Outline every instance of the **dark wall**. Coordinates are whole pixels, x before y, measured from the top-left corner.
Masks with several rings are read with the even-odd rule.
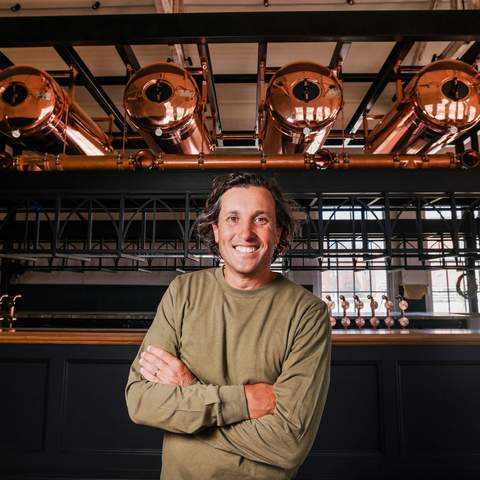
[[[412,478],[435,479],[480,479],[480,352],[478,347],[441,346],[341,347],[333,348],[331,387],[320,429],[311,453],[299,473],[299,479],[399,479]],[[0,446],[0,479],[8,480],[67,478],[74,479],[159,479],[162,431],[133,424],[128,418],[124,398],[124,390],[128,369],[138,346],[54,345],[0,345],[1,411]]]
[[[138,312],[154,312],[167,287],[163,286],[115,285],[91,285],[25,284],[18,284],[11,287],[12,294],[20,293],[24,296],[19,300],[18,305],[19,310],[39,311],[67,311],[71,312],[86,311],[95,311],[100,312],[105,311]]]

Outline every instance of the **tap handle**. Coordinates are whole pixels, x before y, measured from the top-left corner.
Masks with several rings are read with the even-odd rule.
[[[12,300],[13,304],[15,305],[15,304],[17,300],[17,299],[22,298],[22,295],[20,294],[18,294],[14,296]]]

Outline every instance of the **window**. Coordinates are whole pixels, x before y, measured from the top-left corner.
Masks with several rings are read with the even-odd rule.
[[[438,313],[468,313],[468,301],[458,294],[456,290],[456,285],[458,277],[461,275],[461,272],[454,270],[435,270],[431,272],[432,300],[433,308],[433,312]],[[463,278],[461,288],[466,292],[466,281],[464,276]]]
[[[330,270],[322,272],[321,283],[323,300],[326,295],[330,295],[332,299],[336,304],[333,313],[337,315],[343,313],[340,304],[339,296],[344,295],[350,304],[348,315],[355,315],[353,295],[357,294],[364,303],[364,310],[361,312],[367,317],[370,313],[369,302],[367,298],[367,294],[372,294],[374,298],[379,304],[379,312],[385,311],[381,298],[387,294],[387,272],[384,270],[363,270],[359,271],[345,270]]]

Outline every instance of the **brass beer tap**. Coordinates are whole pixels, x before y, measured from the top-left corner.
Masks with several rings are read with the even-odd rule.
[[[360,330],[364,327],[365,323],[365,321],[361,315],[361,311],[364,307],[364,304],[357,295],[354,295],[354,302],[355,308],[357,312],[357,316],[355,320],[355,323]]]
[[[408,319],[405,315],[405,311],[407,310],[409,305],[408,304],[407,300],[401,295],[397,295],[396,298],[398,301],[398,305],[401,312],[401,316],[398,321],[402,328],[406,328],[409,324],[409,320]]]
[[[392,318],[391,313],[394,307],[394,303],[391,300],[390,301],[386,295],[382,295],[382,299],[385,303],[386,312],[386,316],[384,320],[385,324],[389,330],[393,326],[395,322],[393,316]]]
[[[15,309],[17,299],[22,298],[22,294],[16,294],[8,303],[9,313],[8,311],[7,317],[9,324],[8,332],[15,332],[15,328],[13,326],[17,319]]]
[[[341,325],[342,325],[344,329],[346,329],[350,326],[351,322],[348,316],[347,315],[347,311],[350,305],[350,304],[346,299],[344,295],[340,295],[341,305],[342,310],[343,308],[343,315],[341,321]]]
[[[370,325],[375,329],[379,327],[380,321],[376,316],[375,314],[376,310],[378,307],[378,303],[373,297],[370,293],[368,296],[367,294],[367,299],[370,300],[371,316],[370,321]]]
[[[336,320],[332,313],[334,308],[335,308],[335,303],[332,299],[330,295],[326,295],[326,302],[328,310],[329,315],[329,319],[331,327],[334,328],[336,324]]]

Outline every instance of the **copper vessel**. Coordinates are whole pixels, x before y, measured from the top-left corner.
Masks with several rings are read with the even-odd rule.
[[[406,154],[435,153],[448,144],[456,140],[480,120],[480,76],[472,66],[461,61],[448,59],[436,61],[425,67],[412,79],[392,109],[372,131],[367,140],[367,151],[374,153],[391,153]]]
[[[194,79],[184,68],[172,63],[156,63],[139,70],[132,76],[126,87],[124,95],[124,106],[127,114],[131,121],[143,134],[154,140],[154,144],[156,152],[192,154],[209,153],[214,149],[214,145],[202,118],[203,104],[198,88]]]
[[[332,71],[318,64],[307,62],[296,62],[288,65],[277,71],[270,81],[266,93],[265,110],[265,123],[262,134],[263,151],[268,154],[287,154],[302,153],[315,154],[322,146],[343,104],[342,89],[340,82]]]
[[[19,65],[7,68],[0,72],[0,131],[27,147],[41,152],[60,153],[64,151],[69,154],[103,155],[113,151],[110,140],[100,128],[83,110],[76,102],[72,102],[67,94],[51,76],[44,72],[33,67]]]

